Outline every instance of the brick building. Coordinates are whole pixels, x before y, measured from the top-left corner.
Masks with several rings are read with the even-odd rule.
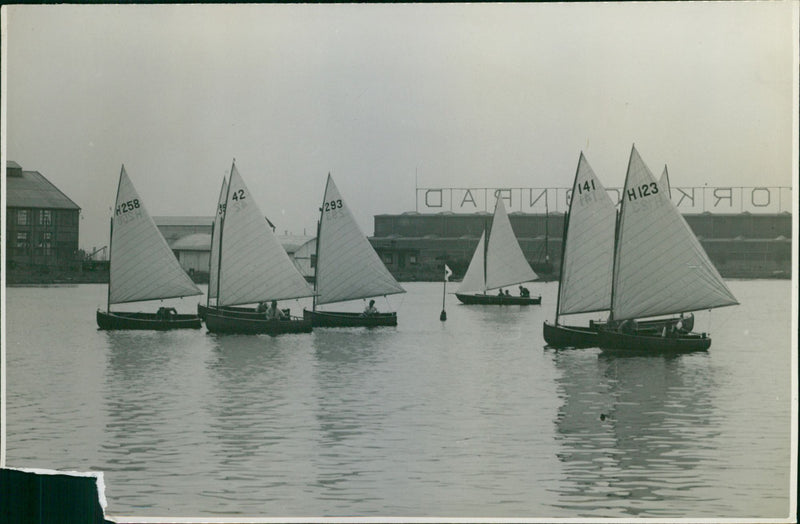
[[[41,269],[55,267],[76,269],[80,263],[79,254],[79,233],[80,207],[76,204],[38,171],[26,171],[14,161],[7,161],[6,182],[7,205],[6,222],[6,246],[7,268],[12,269],[36,268]]]

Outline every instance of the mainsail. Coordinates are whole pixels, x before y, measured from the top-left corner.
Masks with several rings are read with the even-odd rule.
[[[613,245],[616,225],[616,210],[615,205],[596,176],[583,154],[581,152],[572,191],[565,234],[558,302],[557,315],[591,312],[610,309],[613,266],[613,251],[608,247]]]
[[[736,300],[709,259],[696,237],[676,207],[656,181],[634,147],[631,152],[625,186],[622,197],[619,230],[616,248],[611,311],[614,320],[672,314],[737,304]]]
[[[512,228],[502,200],[498,198],[497,200],[484,261],[483,235],[480,240],[458,293],[486,292],[488,290],[534,280],[537,276],[526,260]]]
[[[269,300],[280,300],[312,296],[313,292],[295,266],[282,246],[272,232],[254,199],[234,164],[231,170],[225,205],[225,213],[220,230],[220,257],[218,306],[249,304]]]
[[[112,225],[110,260],[109,295],[108,300],[109,304],[115,304],[198,295],[203,293],[193,282],[183,269],[147,211],[141,199],[122,165]]]
[[[220,240],[221,226],[221,222],[224,216],[226,197],[227,199],[227,181],[224,176],[218,200],[218,205],[213,224],[212,233],[208,292],[208,299],[217,298],[217,284]]]
[[[405,292],[388,270],[360,229],[346,202],[342,197],[329,173],[327,181],[319,226],[315,277],[317,298],[315,303],[324,304]]]

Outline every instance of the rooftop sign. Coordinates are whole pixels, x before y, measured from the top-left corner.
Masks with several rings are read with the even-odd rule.
[[[563,212],[568,211],[572,188],[452,188],[416,188],[416,212],[436,212],[449,211],[457,213],[492,212],[495,198],[502,198],[508,211],[530,213]],[[792,189],[788,187],[722,187],[697,186],[693,187],[671,187],[670,197],[681,212],[686,214],[707,212],[714,213],[770,213],[791,212]],[[607,188],[606,190],[613,201],[619,202],[622,188]]]

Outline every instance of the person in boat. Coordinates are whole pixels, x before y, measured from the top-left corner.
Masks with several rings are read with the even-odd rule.
[[[266,318],[269,320],[279,320],[284,318],[283,312],[278,308],[277,301],[273,300],[269,306],[266,311]]]
[[[268,308],[267,302],[265,301],[261,301],[258,305],[256,309],[258,313],[263,313],[265,314]]]
[[[501,288],[500,287],[498,294],[498,296],[504,296],[504,290]]]
[[[175,308],[169,307],[160,307],[157,312],[157,318],[160,320],[169,320],[174,319],[172,318],[178,314]]]
[[[626,319],[621,322],[618,327],[619,332],[631,334],[636,332],[638,327],[636,321],[632,319]]]
[[[530,291],[525,287],[520,285],[519,287],[520,295],[521,297],[525,297],[526,298],[530,296]]]
[[[509,290],[505,290],[504,294],[506,297],[510,297],[511,296]]]
[[[375,300],[371,299],[368,306],[363,310],[362,316],[369,316],[374,315],[378,313],[378,311],[374,304],[375,304]]]

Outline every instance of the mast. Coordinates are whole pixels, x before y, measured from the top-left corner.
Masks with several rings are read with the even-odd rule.
[[[319,256],[319,240],[320,236],[321,226],[322,213],[323,207],[320,207],[320,220],[317,221],[317,232],[315,242],[315,253],[314,276],[314,294],[312,297],[312,311],[316,311],[316,300],[318,289],[317,276],[319,264],[320,257]]]
[[[211,232],[212,250],[213,248],[214,239],[215,231],[216,221],[215,221],[213,222],[212,223],[212,234]],[[210,293],[208,292],[206,293],[207,297],[207,303],[206,308],[210,307]],[[209,275],[210,277],[211,265],[211,256],[209,259]],[[219,209],[218,208],[217,213],[219,213]]]
[[[111,259],[113,236],[113,214],[110,220],[110,228],[109,251],[109,282],[107,288],[107,312],[110,313],[111,276]]]
[[[615,232],[614,251],[612,275],[611,296],[611,308],[609,313],[608,322],[612,321],[614,318],[616,295],[615,291],[616,285],[616,277],[618,261],[620,234],[620,230],[624,207],[625,207],[625,190],[628,184],[628,179],[630,175],[630,167],[633,156],[633,152],[636,148],[634,143],[629,159],[623,191],[620,202],[620,206],[617,214]]]
[[[488,250],[489,236],[488,219],[485,218],[484,223],[484,243],[483,247],[484,251],[483,256],[483,270],[484,294],[487,294],[487,256]]]
[[[572,206],[575,196],[576,185],[578,180],[578,176],[582,161],[583,153],[581,152],[573,183],[569,209],[565,215],[564,219],[561,249],[561,256],[559,273],[557,297],[557,302],[555,324],[558,325],[559,314],[560,308],[561,288],[564,268],[567,239],[569,221],[572,214]]]
[[[223,241],[224,224],[227,212],[227,204],[229,200],[231,183],[230,184],[230,177],[228,183],[226,190],[226,196],[224,204],[224,209],[220,220],[219,237],[218,257],[217,278],[217,290],[216,295],[217,299],[216,304],[218,310],[220,307],[220,291],[221,269],[221,265]],[[235,158],[232,163],[231,173],[230,176],[232,177],[235,166]]]

